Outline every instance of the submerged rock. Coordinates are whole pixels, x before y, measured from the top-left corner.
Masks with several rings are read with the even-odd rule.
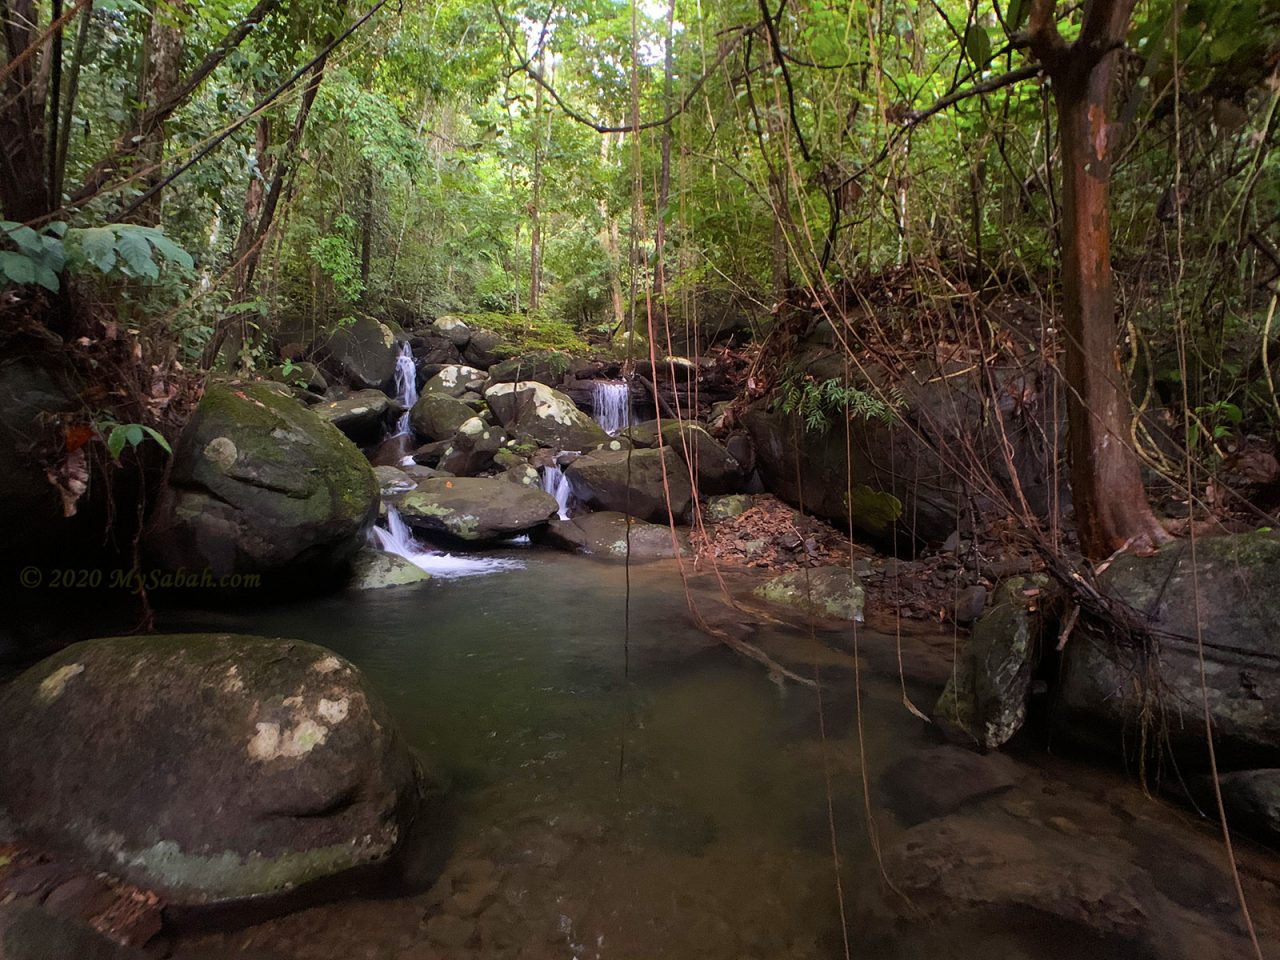
[[[1025,720],[1033,670],[1038,653],[1041,618],[1036,612],[1039,593],[1047,586],[1047,578],[1041,577],[1016,577],[1004,582],[996,591],[992,606],[978,620],[956,663],[946,687],[934,710],[935,719],[949,738],[985,749],[999,748],[1016,734]],[[1032,598],[1026,595],[1028,589],[1036,591]]]
[[[22,833],[74,853],[99,868],[162,894],[169,904],[206,904],[281,894],[352,869],[386,863],[405,841],[422,796],[420,769],[356,667],[324,648],[300,641],[220,634],[193,634],[99,639],[78,643],[29,669],[0,692],[0,801]]]
[[[816,617],[862,622],[865,591],[860,581],[849,569],[842,567],[820,567],[793,571],[775,578],[757,588],[754,593],[757,597],[778,605],[794,608]]]
[[[359,590],[368,590],[419,583],[432,579],[429,574],[405,558],[397,555],[370,548],[366,548],[358,553],[353,563],[353,575],[348,589]]]
[[[544,525],[558,510],[556,500],[542,491],[499,478],[465,478],[447,479],[436,478],[423,481],[416,490],[401,497],[397,504],[403,518],[410,526],[430,532],[442,533],[467,541],[493,540],[529,532]]]
[[[592,418],[579,409],[569,397],[544,384],[533,381],[521,381],[513,383],[497,383],[487,389],[483,395],[498,422],[510,433],[522,439],[527,438],[542,446],[558,450],[586,451],[608,441],[608,435]]]
[[[147,537],[150,551],[162,567],[223,575],[234,573],[290,574],[300,578],[339,571],[361,546],[378,505],[378,483],[367,460],[346,436],[296,401],[263,384],[227,382],[210,385],[176,444],[169,477]]]
[[[569,520],[551,519],[546,536],[549,542],[564,549],[574,550],[601,559],[642,561],[672,558],[685,552],[684,535],[676,532],[673,546],[673,532],[668,526],[646,522],[617,512],[597,512],[578,515]]]
[[[592,509],[625,513],[651,522],[666,523],[668,519],[667,488],[671,492],[670,513],[680,523],[689,511],[693,497],[686,465],[669,447],[655,449],[621,450],[598,450],[574,460],[565,470],[577,499]]]

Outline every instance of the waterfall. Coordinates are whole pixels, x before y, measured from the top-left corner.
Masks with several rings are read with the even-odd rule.
[[[387,504],[385,526],[375,526],[371,532],[371,539],[379,549],[404,558],[433,576],[442,579],[449,579],[481,575],[522,566],[519,561],[502,558],[459,556],[427,549],[417,542],[410,529],[394,506]]]
[[[395,383],[398,402],[405,408],[397,424],[395,435],[402,435],[410,433],[410,411],[418,399],[416,367],[409,342],[405,341],[401,346],[396,360]]]
[[[592,381],[592,409],[593,417],[609,435],[614,435],[630,426],[632,419],[630,385],[625,381]]]
[[[541,468],[541,488],[555,499],[558,507],[558,515],[561,520],[566,520],[570,518],[569,505],[572,494],[570,484],[564,473],[563,467],[558,464],[552,464]]]

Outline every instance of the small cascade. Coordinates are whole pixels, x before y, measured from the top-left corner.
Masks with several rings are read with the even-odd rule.
[[[632,419],[630,384],[625,381],[601,381],[592,381],[592,411],[593,417],[609,435],[615,435],[631,425]]]
[[[395,507],[387,504],[385,526],[375,526],[371,532],[371,538],[376,546],[383,551],[402,557],[434,577],[449,579],[482,575],[523,566],[519,561],[501,558],[459,556],[426,549],[414,537],[411,530]]]
[[[407,341],[402,343],[396,360],[395,381],[398,402],[405,408],[397,424],[395,435],[404,435],[410,433],[410,411],[418,399],[417,380],[417,370],[410,345]]]
[[[555,499],[558,507],[558,515],[561,520],[566,520],[570,518],[569,506],[572,494],[571,487],[562,466],[558,464],[552,464],[541,468],[541,488]]]

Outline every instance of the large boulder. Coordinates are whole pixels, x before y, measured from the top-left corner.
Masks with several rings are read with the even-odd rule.
[[[1150,556],[1122,555],[1099,577],[1103,589],[1132,608],[1150,631],[1145,640],[1126,641],[1122,632],[1078,624],[1064,648],[1053,719],[1058,736],[1094,750],[1147,754],[1146,767],[1158,767],[1161,753],[1177,768],[1177,784],[1200,802],[1215,803],[1208,779],[1212,767],[1204,718],[1206,703],[1211,721],[1216,767],[1222,778],[1222,796],[1230,823],[1272,843],[1280,842],[1280,670],[1280,644],[1275,627],[1280,618],[1280,536],[1266,532],[1198,539],[1194,554],[1186,540],[1168,544]]]
[[[1114,751],[1122,744],[1149,743],[1171,750],[1183,774],[1209,769],[1209,760],[1203,714],[1207,696],[1219,770],[1280,767],[1280,640],[1275,629],[1280,617],[1280,536],[1266,531],[1249,534],[1198,539],[1194,556],[1186,540],[1168,544],[1149,556],[1125,554],[1115,559],[1100,579],[1102,587],[1113,597],[1127,603],[1151,630],[1149,650],[1140,643],[1125,643],[1117,632],[1076,628],[1064,650],[1057,704],[1057,721],[1063,735]]]
[[[469,392],[480,392],[488,382],[484,371],[465,365],[452,364],[445,367],[427,381],[422,388],[422,394],[439,394],[458,398]]]
[[[502,449],[508,438],[502,430],[479,417],[474,416],[461,424],[437,464],[440,469],[458,476],[473,476],[493,467],[495,454]]]
[[[346,326],[340,327],[329,336],[324,351],[329,370],[341,380],[358,389],[370,388],[384,390],[390,388],[394,382],[396,351],[396,332],[392,327],[371,317],[361,316]]]
[[[1036,611],[1047,582],[1047,577],[1012,577],[997,588],[992,605],[979,619],[960,654],[934,712],[937,723],[950,738],[988,750],[1002,746],[1020,729],[1025,719],[1033,672],[1037,660],[1042,620]]]
[[[710,494],[723,494],[739,489],[744,479],[740,465],[719,442],[712,438],[703,425],[695,421],[681,421],[671,420],[662,422],[656,445],[668,445],[677,452],[689,467],[696,480],[700,492]]]
[[[860,581],[847,567],[819,567],[798,570],[783,574],[758,587],[754,592],[756,596],[774,605],[791,608],[821,619],[863,621],[865,591]]]
[[[844,528],[850,522],[865,539],[886,545],[914,541],[944,541],[968,515],[990,503],[987,487],[1012,500],[1023,496],[1033,511],[1043,515],[1068,503],[1064,482],[1055,490],[1062,424],[1053,421],[1054,406],[1042,397],[1037,372],[1011,368],[935,367],[926,365],[900,376],[870,367],[859,384],[863,397],[893,404],[890,419],[851,413],[845,413],[819,415],[809,424],[797,409],[788,414],[779,400],[757,402],[742,417],[755,446],[756,465],[769,491]],[[796,363],[812,392],[831,382],[843,388],[846,364],[843,355],[822,346],[804,351]]]
[[[445,393],[428,392],[422,395],[410,411],[410,423],[414,432],[425,441],[430,442],[450,439],[462,424],[474,416],[474,411],[468,404]]]
[[[610,439],[603,429],[588,415],[579,409],[568,396],[539,382],[526,380],[512,383],[496,383],[485,391],[485,399],[497,420],[512,435],[558,451],[564,450],[587,451]]]
[[[149,551],[162,567],[222,575],[234,573],[285,574],[301,577],[341,571],[360,545],[377,512],[379,486],[372,469],[357,447],[336,428],[289,397],[264,384],[226,382],[210,385],[175,446],[170,475],[148,534]]]
[[[332,424],[357,443],[372,443],[381,439],[388,426],[402,411],[402,407],[380,390],[366,389],[340,399],[330,400],[315,404],[311,409],[322,419]]]
[[[546,536],[549,542],[564,549],[583,553],[599,559],[641,561],[669,559],[686,552],[683,533],[675,533],[666,525],[651,523],[615,512],[596,512],[578,515],[568,520],[553,518],[550,522]]]
[[[403,518],[410,526],[432,533],[443,533],[465,541],[487,541],[527,533],[542,527],[558,512],[556,501],[545,492],[499,478],[435,478],[425,480],[413,491],[400,498],[397,505]]]
[[[78,643],[27,670],[0,691],[0,804],[23,834],[76,854],[90,864],[162,894],[171,905],[209,904],[282,894],[357,868],[387,863],[404,843],[418,810],[422,774],[385,711],[355,667],[322,647],[299,641],[219,634],[106,638]]]
[[[358,553],[353,564],[353,575],[348,587],[353,590],[366,590],[416,584],[432,579],[429,574],[402,556],[367,547]]]
[[[515,352],[515,348],[505,342],[499,334],[488,330],[479,329],[473,330],[466,346],[463,350],[463,356],[467,363],[480,368],[487,369],[501,360],[508,358]]]
[[[690,509],[693,497],[686,466],[670,447],[657,449],[621,450],[598,450],[574,460],[565,470],[577,500],[591,509],[621,512],[644,520],[666,524],[669,518],[666,489],[670,489],[670,514],[679,523]]]
[[[520,381],[533,381],[554,386],[563,380],[570,368],[573,358],[561,351],[545,350],[528,353],[498,362],[489,368],[489,375],[494,383],[506,383]]]

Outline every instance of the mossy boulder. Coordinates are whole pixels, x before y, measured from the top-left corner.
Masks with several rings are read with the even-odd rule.
[[[729,494],[718,496],[712,496],[707,502],[705,513],[706,519],[717,522],[732,519],[741,515],[753,507],[754,502],[752,496],[747,494]]]
[[[327,369],[338,379],[357,389],[376,389],[387,390],[394,382],[397,332],[391,325],[367,316],[360,316],[348,325],[342,326],[329,335],[324,348]]]
[[[936,721],[948,737],[966,745],[988,750],[1000,747],[1015,735],[1025,720],[1034,667],[1038,656],[1042,619],[1038,611],[1049,581],[1044,576],[1011,578],[1000,585],[989,608],[982,614],[957,658],[957,662],[933,713]]]
[[[548,542],[563,549],[584,553],[597,559],[635,562],[674,558],[687,552],[684,534],[677,531],[674,536],[670,527],[641,520],[616,512],[583,513],[568,520],[551,519],[546,536]]]
[[[663,421],[660,432],[660,445],[670,446],[685,462],[696,479],[699,492],[715,494],[728,493],[740,488],[744,478],[740,465],[719,442],[712,438],[703,425],[694,421]]]
[[[150,552],[161,567],[221,575],[246,572],[303,578],[342,570],[361,545],[377,511],[379,489],[372,468],[356,446],[336,428],[294,400],[265,384],[227,382],[210,385],[176,444],[168,483],[162,494],[147,538]]]
[[[1099,581],[1110,595],[1127,603],[1154,632],[1150,649],[1127,642],[1116,632],[1076,628],[1064,650],[1057,713],[1061,734],[1114,752],[1144,740],[1172,751],[1183,774],[1207,769],[1209,761],[1203,715],[1207,695],[1219,768],[1225,770],[1280,767],[1280,594],[1280,536],[1269,532],[1199,538],[1193,558],[1188,541],[1174,541],[1149,556],[1124,554],[1114,560]],[[1147,725],[1147,737],[1141,737],[1145,721],[1159,722],[1158,730]],[[1204,686],[1200,670],[1201,652],[1204,659]]]
[[[419,810],[422,774],[381,704],[353,665],[324,648],[300,641],[220,634],[195,634],[100,639],[78,643],[27,670],[0,691],[0,802],[22,834],[73,853],[88,863],[163,895],[169,906],[220,903],[282,894],[360,867],[386,864],[403,844]]]
[[[862,584],[849,569],[841,567],[822,567],[793,571],[779,576],[756,588],[754,595],[772,604],[797,610],[820,619],[862,621],[865,593]]]
[[[388,427],[403,410],[402,406],[380,390],[365,389],[339,399],[328,400],[315,404],[311,408],[320,418],[332,424],[357,443],[374,443],[381,439]]]
[[[670,489],[670,514],[679,523],[689,512],[693,496],[686,465],[670,447],[655,449],[621,450],[597,450],[576,459],[567,467],[566,472],[578,501],[594,510],[621,512],[650,522],[665,523],[669,520],[666,490]]]
[[[540,445],[559,451],[571,450],[582,451],[591,450],[609,439],[604,430],[588,415],[579,409],[570,397],[542,383],[524,380],[512,383],[496,383],[485,391],[484,397],[498,422],[513,436],[530,439]]]
[[[473,416],[460,425],[438,463],[439,468],[457,476],[473,476],[493,467],[495,454],[503,448],[508,439],[506,434],[499,428],[487,422],[481,417]]]
[[[561,351],[543,350],[524,354],[501,361],[491,366],[488,371],[493,382],[498,383],[508,383],[522,380],[538,382],[554,386],[562,381],[570,369],[571,361],[570,355]]]
[[[422,388],[422,394],[440,394],[455,398],[459,398],[468,393],[482,391],[488,382],[485,372],[476,368],[464,365],[453,364],[446,366],[428,380]]]
[[[431,579],[431,575],[403,557],[367,547],[358,553],[353,564],[353,573],[349,588],[355,590],[367,590],[416,584]]]
[[[397,504],[403,518],[412,527],[432,533],[441,533],[464,541],[490,541],[530,532],[542,527],[558,512],[556,501],[545,492],[499,478],[460,478],[430,478],[419,484],[418,489],[401,497]]]
[[[445,393],[435,392],[423,393],[410,411],[410,423],[414,433],[428,442],[450,439],[463,423],[473,417],[475,412],[468,404]]]

